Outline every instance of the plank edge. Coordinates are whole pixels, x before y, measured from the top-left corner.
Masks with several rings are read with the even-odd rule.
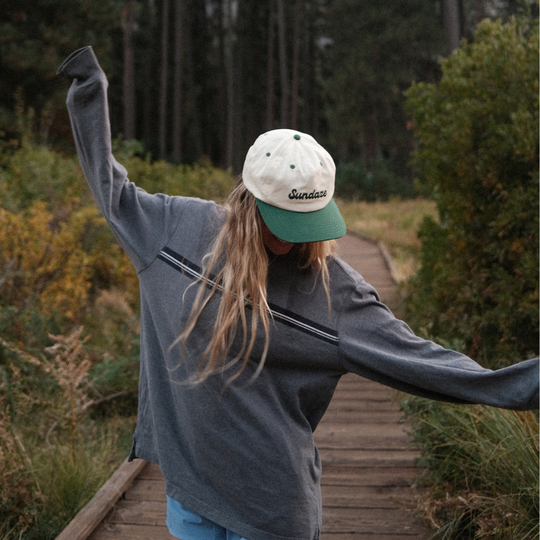
[[[142,470],[146,466],[148,462],[142,459],[138,459],[130,463],[126,459],[83,508],[78,513],[67,526],[56,538],[56,540],[86,540],[99,525],[113,506],[132,483],[135,478]]]

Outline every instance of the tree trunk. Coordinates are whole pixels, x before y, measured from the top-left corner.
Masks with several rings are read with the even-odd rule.
[[[152,137],[153,124],[152,119],[155,100],[153,93],[154,87],[147,82],[152,80],[153,72],[152,66],[153,66],[155,38],[156,33],[155,22],[155,0],[146,0],[144,8],[144,23],[147,28],[147,34],[146,49],[144,55],[143,80],[148,83],[144,85],[143,92],[143,140],[147,145]]]
[[[163,0],[162,5],[161,54],[161,67],[160,82],[159,105],[159,155],[160,159],[165,159],[167,152],[167,147],[166,143],[167,137],[167,105],[168,83],[168,39],[169,17],[169,0]]]
[[[304,16],[303,27],[301,34],[303,39],[302,54],[302,90],[303,102],[301,124],[301,129],[306,132],[315,135],[315,117],[319,115],[314,103],[316,90],[315,66],[317,49],[314,45],[313,18],[313,6],[307,5],[307,12]]]
[[[184,0],[175,0],[174,48],[174,66],[173,99],[173,146],[172,153],[174,161],[178,163],[181,161],[182,147],[182,105],[183,100],[182,85],[183,63],[183,52]]]
[[[303,19],[303,0],[295,0],[294,10],[293,53],[292,79],[291,100],[291,127],[294,129],[298,129],[298,113],[299,75],[299,63],[301,39],[300,30],[301,22]]]
[[[378,114],[376,108],[374,107],[370,109],[370,110],[364,123],[364,161],[368,170],[372,170],[380,147],[379,143]]]
[[[280,118],[281,128],[287,127],[289,123],[289,110],[290,95],[287,64],[286,35],[284,8],[283,0],[277,0],[278,33],[279,49],[280,72],[281,88],[281,99]]]
[[[215,98],[212,88],[216,75],[211,70],[209,59],[210,53],[216,53],[215,35],[209,32],[209,27],[215,19],[215,14],[207,12],[205,2],[198,2],[195,9],[189,11],[194,15],[189,26],[191,30],[190,50],[189,54],[192,77],[192,100],[194,100],[195,130],[196,151],[199,157],[206,155],[215,163],[220,163],[219,149],[219,140],[216,136],[216,124],[220,124],[220,117],[219,100]]]
[[[122,17],[123,39],[124,56],[123,75],[123,95],[124,117],[124,138],[128,140],[135,138],[135,92],[134,69],[133,33],[135,22],[135,0],[127,0],[124,6]]]
[[[223,18],[225,43],[224,44],[226,87],[226,112],[225,165],[226,169],[233,166],[234,142],[234,54],[233,56],[234,26],[232,0],[223,0],[224,4]]]
[[[235,171],[241,170],[245,156],[245,152],[249,146],[261,132],[265,130],[267,109],[267,78],[262,76],[262,70],[256,68],[263,65],[262,56],[267,54],[268,39],[263,30],[267,30],[268,22],[268,7],[254,2],[244,2],[239,4],[236,23],[237,33],[238,38],[236,44],[235,80],[243,83],[236,86],[235,114],[235,125],[241,127],[236,129],[234,165]]]
[[[189,94],[186,100],[189,109],[190,117],[193,127],[193,140],[197,159],[201,158],[204,154],[202,137],[201,120],[202,110],[199,110],[199,95],[197,84],[195,71],[194,46],[194,35],[197,31],[193,20],[193,12],[190,17],[186,11],[186,29],[188,29],[189,37],[185,42],[186,46],[187,74],[187,87]],[[204,56],[201,60],[204,61]]]
[[[443,23],[447,35],[449,54],[456,49],[459,48],[461,36],[459,0],[443,0]]]
[[[275,84],[274,71],[275,25],[276,21],[275,10],[275,0],[270,0],[269,5],[268,34],[267,65],[267,92],[266,115],[266,129],[269,130],[273,129],[274,125],[274,104]]]

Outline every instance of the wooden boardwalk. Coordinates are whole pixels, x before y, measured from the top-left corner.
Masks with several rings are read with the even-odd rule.
[[[413,510],[415,494],[410,484],[420,471],[413,464],[419,452],[411,445],[401,413],[392,399],[392,391],[385,387],[357,376],[347,375],[341,380],[328,410],[314,435],[323,463],[322,489],[323,497],[323,515],[322,540],[428,540],[431,534],[415,516]],[[165,495],[162,476],[158,466],[139,460],[124,464],[56,540],[171,540],[165,524]],[[395,307],[397,303],[397,294],[383,247],[354,235],[349,234],[339,241],[338,253],[369,282],[373,284],[386,304]]]

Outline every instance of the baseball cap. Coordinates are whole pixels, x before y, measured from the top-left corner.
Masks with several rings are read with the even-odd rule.
[[[242,175],[245,186],[254,195],[263,220],[274,235],[285,241],[297,243],[331,240],[343,236],[346,231],[345,223],[333,198],[335,183],[335,164],[329,153],[310,135],[289,129],[276,129],[260,135],[248,151],[244,164]]]

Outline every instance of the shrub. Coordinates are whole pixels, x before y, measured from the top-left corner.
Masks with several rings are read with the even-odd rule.
[[[439,529],[433,538],[444,539],[473,539],[508,540],[512,539],[531,540],[538,538],[539,509],[538,504],[539,474],[538,417],[535,413],[507,411],[483,406],[469,406],[438,403],[414,397],[406,397],[400,403],[414,430],[414,441],[422,451],[421,464],[426,467],[423,480],[432,486],[420,507],[427,521]]]
[[[59,325],[79,323],[87,313],[91,297],[101,288],[107,288],[121,282],[126,289],[130,285],[135,298],[137,294],[136,277],[126,256],[122,253],[95,207],[84,207],[72,212],[67,209],[59,222],[46,210],[44,201],[36,201],[26,210],[15,213],[0,208],[0,327],[10,335],[24,341],[23,333],[29,337],[35,330],[36,316],[50,325],[46,332],[45,337]]]
[[[9,147],[0,148],[0,206],[13,212],[17,212],[27,209],[37,200],[43,201],[47,209],[55,215],[82,204],[86,206],[93,199],[87,186],[76,156],[66,156],[48,147],[25,140],[20,147],[13,148]],[[222,201],[236,184],[231,172],[213,166],[209,160],[203,159],[193,165],[176,165],[162,160],[152,161],[150,154],[145,154],[144,147],[137,141],[124,141],[120,139],[113,142],[113,152],[118,161],[126,167],[130,180],[150,193],[164,193]]]
[[[49,148],[26,141],[20,148],[13,146],[0,148],[0,539],[52,540],[118,465],[129,451],[137,405],[139,337],[138,285],[134,269],[120,247],[92,199],[76,158],[57,153]],[[140,146],[131,142],[116,149],[119,159],[130,170],[130,178],[148,190],[219,199],[235,184],[231,174],[203,162],[188,168],[139,158]]]
[[[56,152],[47,147],[29,142],[25,142],[18,148],[5,148],[0,157],[0,206],[15,213],[29,208],[34,202],[39,200],[44,202],[48,210],[55,214],[80,203],[81,198],[88,199],[89,191],[86,186],[77,158],[73,156],[69,157]]]
[[[128,171],[129,179],[137,185],[150,193],[162,193],[200,198],[222,202],[235,185],[235,181],[230,171],[225,170],[214,167],[209,160],[203,159],[193,165],[177,165],[162,160],[152,161],[150,154],[144,156],[144,149],[141,144],[136,141],[128,141],[116,140],[113,146],[113,151],[116,158]]]
[[[424,327],[431,334],[446,338],[459,337],[466,340],[468,353],[494,368],[538,352],[538,66],[538,25],[527,19],[512,19],[508,23],[484,21],[479,25],[473,43],[464,45],[442,63],[443,75],[438,86],[420,83],[413,85],[407,93],[407,104],[420,145],[413,159],[418,171],[419,183],[432,192],[436,200],[441,223],[426,219],[420,231],[422,243],[421,269],[409,286],[407,309],[408,320],[417,327]]]
[[[50,336],[55,344],[47,350],[48,358],[43,355],[33,356],[0,337],[0,537],[4,540],[27,539],[46,540],[55,538],[113,471],[128,452],[135,418],[135,409],[131,406],[128,414],[108,418],[106,422],[95,421],[88,413],[102,404],[116,402],[119,395],[134,394],[136,387],[104,396],[99,392],[107,387],[96,377],[96,370],[103,376],[116,367],[96,365],[90,373],[90,350],[81,327],[68,336]],[[119,362],[126,369],[126,362]]]
[[[90,499],[103,483],[114,471],[127,454],[134,425],[134,418],[109,421],[107,425],[100,425],[86,421],[79,426],[78,437],[74,444],[66,441],[64,436],[57,436],[53,444],[46,444],[37,437],[23,431],[19,423],[12,422],[0,409],[0,537],[4,540],[53,540]]]
[[[336,195],[345,199],[359,200],[371,202],[378,201],[385,201],[392,197],[412,198],[415,194],[412,182],[395,174],[391,169],[389,161],[382,156],[378,155],[370,171],[361,160],[346,163],[338,164],[336,172]]]
[[[119,288],[132,309],[138,303],[138,288],[134,270],[113,236],[92,200],[76,158],[63,156],[46,147],[26,142],[19,149],[3,151],[0,169],[0,328],[19,341],[25,341],[23,335],[30,336],[42,327],[45,338],[50,333],[66,333],[65,324],[80,324],[89,313],[95,300],[104,289]],[[210,163],[204,162],[191,166],[176,166],[163,161],[151,162],[149,158],[142,159],[135,154],[142,149],[132,142],[122,144],[118,142],[116,152],[129,171],[131,179],[150,192],[162,192],[222,200],[235,183],[229,172],[212,167]]]

